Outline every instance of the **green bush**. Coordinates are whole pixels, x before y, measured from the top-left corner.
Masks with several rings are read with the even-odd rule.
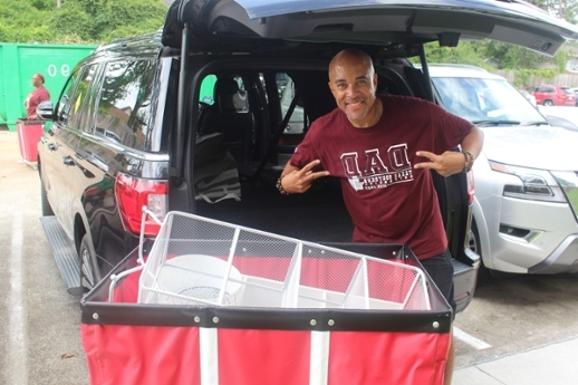
[[[426,44],[426,54],[429,62],[435,63],[462,64],[476,65],[492,72],[502,71],[512,74],[513,82],[516,86],[526,88],[539,83],[552,81],[556,75],[564,72],[569,57],[568,48],[564,47],[553,57],[540,54],[518,46],[486,40],[481,41],[463,41],[455,48],[441,47],[436,43]]]
[[[0,0],[0,41],[21,43],[30,42],[75,43],[96,43],[107,42],[114,38],[118,38],[156,31],[162,26],[167,7],[163,0],[61,0],[61,6],[57,8],[55,0]]]

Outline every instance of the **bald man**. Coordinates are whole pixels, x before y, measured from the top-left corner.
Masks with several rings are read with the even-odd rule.
[[[41,102],[45,101],[50,100],[50,95],[48,91],[44,86],[44,77],[40,74],[34,74],[32,78],[32,83],[35,89],[28,95],[25,101],[25,106],[27,115],[27,119],[36,119],[37,117],[36,111],[37,107]]]
[[[350,49],[339,52],[329,64],[329,86],[338,107],[313,122],[305,137],[284,169],[276,185],[282,194],[303,193],[310,189],[315,180],[331,175],[340,178],[344,201],[354,225],[353,240],[357,242],[409,244],[450,304],[455,307],[453,296],[453,269],[442,218],[430,170],[434,170],[444,177],[469,170],[481,150],[483,139],[481,131],[467,121],[447,112],[435,104],[418,98],[399,96],[375,97],[378,80],[371,58],[362,51]],[[453,367],[453,347],[445,374],[445,383],[450,384]],[[460,144],[462,152],[450,151]]]

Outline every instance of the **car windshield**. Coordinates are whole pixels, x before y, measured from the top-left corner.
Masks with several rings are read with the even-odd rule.
[[[434,77],[432,80],[441,100],[443,106],[452,113],[476,123],[493,124],[530,124],[545,123],[545,119],[532,105],[529,101],[505,80],[501,79],[472,78],[462,77]]]

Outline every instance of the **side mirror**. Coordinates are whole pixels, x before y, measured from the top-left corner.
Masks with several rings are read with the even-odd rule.
[[[52,102],[50,101],[45,101],[40,103],[37,107],[36,112],[37,118],[41,120],[54,120],[54,115]]]

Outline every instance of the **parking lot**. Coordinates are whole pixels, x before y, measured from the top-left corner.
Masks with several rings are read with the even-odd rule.
[[[0,290],[3,294],[0,300],[0,384],[61,385],[79,385],[88,383],[79,333],[80,314],[77,299],[67,293],[51,255],[39,221],[39,183],[36,171],[19,160],[17,137],[14,133],[0,132],[0,161],[3,166],[0,172],[0,244],[3,250],[2,257],[3,268],[0,272]]]
[[[0,325],[0,384],[63,385],[80,385],[89,383],[80,340],[78,298],[67,293],[52,257],[40,223],[39,183],[36,170],[19,161],[17,138],[15,134],[2,131],[0,135],[0,230],[1,263],[3,267],[0,271]],[[468,309],[457,316],[455,333],[457,350],[456,368],[465,368],[502,357],[578,338],[578,275],[562,275],[557,276],[510,276],[501,278],[480,288]],[[512,367],[512,371],[524,369]]]

